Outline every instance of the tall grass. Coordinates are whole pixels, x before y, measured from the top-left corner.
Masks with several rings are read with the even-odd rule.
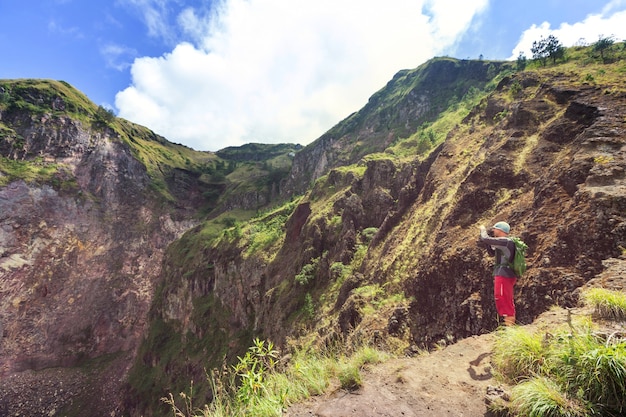
[[[362,385],[361,371],[365,366],[383,361],[388,355],[370,347],[361,347],[350,357],[336,357],[303,351],[296,352],[290,359],[287,365],[279,370],[278,364],[275,360],[278,354],[271,343],[256,339],[244,357],[240,357],[238,363],[224,372],[215,371],[207,376],[213,395],[212,401],[199,407],[193,406],[193,382],[189,393],[180,393],[178,398],[171,393],[161,400],[170,407],[174,417],[213,417],[234,416],[279,417],[289,405],[303,400],[311,396],[323,394],[336,379],[342,389],[356,389]]]
[[[621,342],[614,344],[609,341],[604,345],[600,345],[595,348],[581,355],[578,360],[581,371],[577,376],[575,385],[582,390],[584,398],[597,404],[599,409],[609,411],[613,410],[622,413],[626,410],[626,341],[622,340]]]
[[[595,312],[599,317],[611,320],[622,321],[626,321],[626,295],[622,292],[609,290],[601,288],[593,288],[584,292],[583,295],[585,302],[595,308]]]
[[[493,353],[492,360],[501,377],[510,382],[515,382],[541,372],[541,369],[544,363],[544,348],[541,335],[532,333],[522,327],[505,327],[498,330]]]
[[[515,412],[521,416],[534,417],[583,417],[588,415],[588,411],[580,400],[571,397],[559,385],[549,378],[537,376],[527,380],[519,384],[513,388],[512,393],[513,402],[512,407]]]
[[[598,330],[589,319],[585,318],[565,327],[542,333],[529,331],[521,327],[507,327],[498,331],[493,356],[493,363],[499,377],[508,382],[517,383],[512,390],[510,408],[512,414],[518,416],[568,416],[572,417],[592,415],[609,416],[618,416],[626,414],[626,339],[621,333],[604,333]],[[607,306],[611,314],[602,317],[622,317],[613,309],[615,299],[620,300],[623,294],[605,290],[594,291],[591,296],[587,292],[583,297],[588,304]]]

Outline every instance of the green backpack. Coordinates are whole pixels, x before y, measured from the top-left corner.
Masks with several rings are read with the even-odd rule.
[[[526,251],[528,247],[522,240],[516,237],[509,238],[514,242],[515,246],[515,252],[513,262],[508,264],[513,270],[516,276],[516,277],[520,278],[525,272],[527,268],[525,258]]]

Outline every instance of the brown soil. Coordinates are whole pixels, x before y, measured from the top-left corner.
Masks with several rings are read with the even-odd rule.
[[[444,349],[420,355],[415,358],[398,358],[365,370],[363,374],[363,385],[359,390],[351,392],[338,390],[328,395],[316,397],[303,404],[299,404],[289,409],[285,416],[294,417],[318,416],[323,417],[336,417],[405,416],[409,417],[434,416],[481,416],[486,413],[485,394],[488,387],[496,383],[493,378],[490,356],[492,351],[493,335],[487,334],[466,339]]]

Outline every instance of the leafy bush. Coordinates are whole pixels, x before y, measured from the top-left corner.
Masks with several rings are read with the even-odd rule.
[[[109,125],[115,118],[115,114],[113,111],[102,106],[98,106],[95,115],[96,122],[103,125]]]
[[[305,318],[310,319],[314,317],[315,315],[315,308],[312,297],[310,293],[307,293],[305,296],[303,308],[302,308]]]
[[[369,243],[373,238],[378,231],[378,228],[374,227],[370,227],[365,229],[361,232],[363,239],[364,242]]]
[[[319,257],[313,259],[307,264],[303,266],[300,272],[295,276],[295,280],[298,284],[302,285],[306,285],[313,280],[319,264],[320,259]]]
[[[267,375],[275,369],[278,353],[271,342],[266,342],[256,338],[253,345],[243,357],[239,357],[239,362],[235,365],[233,369],[238,381],[235,397],[238,403],[244,406],[253,405],[255,400],[262,396],[265,390],[265,380]]]

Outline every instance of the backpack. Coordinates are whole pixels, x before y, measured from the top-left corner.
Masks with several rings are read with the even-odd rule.
[[[509,238],[514,242],[515,246],[515,252],[513,262],[508,264],[513,270],[516,276],[516,277],[520,278],[525,272],[527,268],[525,258],[526,251],[528,247],[522,240],[516,237]]]

